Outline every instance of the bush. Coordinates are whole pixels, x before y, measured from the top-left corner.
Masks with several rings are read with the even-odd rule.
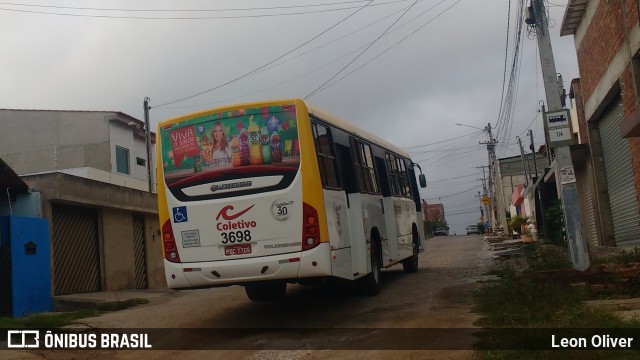
[[[528,218],[517,215],[512,217],[509,223],[512,232],[515,231],[519,233],[521,233],[521,228],[523,224],[526,226]]]

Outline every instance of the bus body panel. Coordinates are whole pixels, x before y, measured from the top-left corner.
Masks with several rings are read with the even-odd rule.
[[[258,259],[252,258],[222,261],[199,262],[186,264],[169,262],[165,258],[164,263],[169,288],[182,288],[205,287],[238,284],[260,281],[283,280],[291,281],[298,278],[330,276],[329,243],[322,243],[316,248],[303,252],[266,256]]]
[[[167,203],[172,213],[182,208],[187,210],[187,220],[179,222],[172,218],[172,224],[181,261],[185,263],[224,260],[257,257],[286,253],[299,252],[301,248],[302,210],[302,185],[298,175],[290,188],[268,193],[260,193],[229,199],[227,198],[194,202],[181,202],[170,194],[167,197]],[[251,246],[249,253],[228,253],[235,245],[247,244]],[[278,211],[286,211],[286,215],[278,215]]]
[[[412,227],[416,218],[415,203],[410,199],[395,197],[384,198],[385,208],[391,209],[385,212],[386,222],[390,238],[389,245],[391,258],[396,262],[411,256],[413,254],[412,241]]]
[[[350,280],[354,279],[353,275],[351,251],[351,239],[349,235],[349,219],[347,215],[347,208],[346,193],[341,190],[323,190],[327,223],[327,233],[329,240],[331,251],[331,262],[332,274],[337,277]]]
[[[358,278],[363,276],[370,272],[370,252],[369,235],[365,231],[365,219],[363,216],[362,205],[363,203],[362,194],[358,193],[348,194],[349,202],[349,206],[346,211],[349,219],[349,234],[351,245],[351,256],[353,277]]]

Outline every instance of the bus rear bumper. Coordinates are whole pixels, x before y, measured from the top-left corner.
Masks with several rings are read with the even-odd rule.
[[[329,258],[329,243],[322,243],[317,247],[307,251],[261,257],[220,261],[189,263],[175,263],[164,260],[165,273],[168,287],[175,289],[209,287],[240,284],[253,282],[294,279],[331,275],[331,266]]]

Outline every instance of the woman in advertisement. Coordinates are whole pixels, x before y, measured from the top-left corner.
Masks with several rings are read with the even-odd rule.
[[[213,128],[212,135],[212,146],[213,150],[212,159],[215,166],[230,164],[231,162],[231,149],[222,125],[221,122],[216,122]]]

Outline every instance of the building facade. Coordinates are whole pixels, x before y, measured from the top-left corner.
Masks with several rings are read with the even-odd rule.
[[[165,287],[160,235],[157,214],[157,200],[153,183],[149,181],[149,166],[155,168],[154,158],[147,159],[147,145],[143,122],[121,112],[13,110],[0,110],[0,157],[4,159],[30,188],[30,193],[38,194],[38,200],[25,209],[14,211],[14,215],[41,217],[49,219],[51,239],[52,288],[55,295],[76,293]]]
[[[640,121],[640,12],[640,4],[636,1],[569,0],[561,28],[561,36],[573,35],[581,78],[575,88],[579,90],[578,118],[582,117],[586,128],[579,133],[587,149],[575,149],[585,154],[576,164],[576,179],[583,179],[581,199],[584,209],[592,208],[596,212],[585,215],[595,220],[590,223],[583,213],[583,219],[589,227],[584,229],[591,245],[630,247],[640,246],[640,197]]]

